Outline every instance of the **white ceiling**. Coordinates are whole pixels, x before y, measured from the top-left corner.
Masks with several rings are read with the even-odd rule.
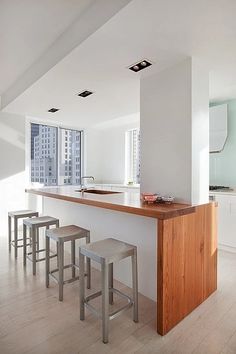
[[[236,98],[236,23],[235,19],[236,7],[236,0],[200,0],[196,1],[182,0],[133,0],[117,14],[35,83],[7,107],[7,111],[35,116],[41,119],[51,119],[64,122],[82,127],[139,111],[139,87],[140,75],[150,74],[164,69],[189,56],[197,56],[210,70],[210,96],[212,100],[219,100]],[[155,65],[138,74],[129,71],[126,67],[143,58],[150,59]],[[90,89],[95,93],[85,99],[76,96],[82,89]],[[61,108],[58,113],[51,115],[46,111],[52,107]]]
[[[39,57],[43,55],[59,36],[66,30],[69,25],[89,7],[94,0],[37,0],[0,0],[0,41],[1,45],[0,66],[0,95],[14,83]]]

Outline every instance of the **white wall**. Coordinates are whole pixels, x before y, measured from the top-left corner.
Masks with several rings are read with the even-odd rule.
[[[25,187],[25,121],[24,117],[17,115],[0,112],[0,201],[1,199],[0,208],[0,221],[1,229],[0,236],[6,235],[7,231],[7,212],[10,210],[18,210],[26,207],[26,196],[24,191]]]
[[[191,171],[189,167],[191,163],[191,137],[190,133],[191,127],[191,75],[190,64],[182,63],[177,66],[173,67],[158,74],[141,80],[140,124],[142,137],[141,144],[141,190],[147,192],[158,192],[164,195],[172,195],[181,200],[190,201],[191,189]]]
[[[191,132],[192,136],[192,140],[191,144],[192,148],[192,195],[191,197],[192,203],[199,204],[207,203],[209,200],[209,73],[206,67],[202,65],[196,59],[192,59],[191,82],[191,91],[192,95],[191,99],[192,111],[192,128]]]
[[[197,204],[206,202],[208,198],[209,174],[208,160],[209,154],[208,104],[209,100],[208,87],[208,75],[205,71],[201,71],[197,64],[190,58],[172,67],[155,75],[141,79],[140,115],[141,137],[141,192],[158,192],[164,195],[174,195],[177,201]]]
[[[132,115],[119,118],[106,123],[101,124],[91,129],[85,131],[85,146],[87,147],[86,151],[86,174],[95,176],[96,182],[103,183],[124,183],[125,179],[125,133],[127,130],[139,127],[139,114]]]
[[[96,183],[101,183],[102,176],[101,161],[101,149],[100,144],[102,144],[102,137],[101,132],[96,129],[89,128],[91,129],[85,129],[84,134],[84,175],[93,176],[95,177],[96,181]]]

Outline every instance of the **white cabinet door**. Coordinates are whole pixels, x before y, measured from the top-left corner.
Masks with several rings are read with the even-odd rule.
[[[210,148],[210,152],[218,152],[222,150],[224,148],[225,142],[227,138],[227,104],[221,104],[223,105],[219,105],[212,107],[210,107],[209,122],[209,127],[210,133],[209,138]]]
[[[220,195],[215,195],[215,199],[218,203],[218,242],[223,245],[236,248],[236,196]]]

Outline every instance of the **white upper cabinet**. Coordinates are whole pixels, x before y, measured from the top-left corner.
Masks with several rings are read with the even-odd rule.
[[[210,152],[219,152],[223,150],[227,137],[227,104],[224,104],[216,106],[210,107],[210,118],[209,122],[210,136]]]

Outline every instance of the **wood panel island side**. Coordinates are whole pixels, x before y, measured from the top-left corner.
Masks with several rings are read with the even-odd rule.
[[[54,211],[54,216],[64,218],[64,222],[73,221],[73,210],[75,215],[80,214],[78,221],[88,228],[91,222],[91,241],[94,241],[93,230],[99,229],[97,238],[102,238],[105,229],[106,237],[116,237],[121,239],[124,232],[132,234],[130,230],[134,224],[134,234],[131,243],[137,238],[138,251],[140,255],[139,274],[140,292],[152,298],[156,297],[157,307],[157,333],[164,335],[212,294],[217,288],[217,237],[216,216],[217,206],[215,202],[194,206],[176,203],[169,205],[147,205],[142,203],[138,193],[124,193],[100,195],[76,192],[74,187],[48,187],[37,189],[26,189],[26,192],[43,197],[44,213]],[[142,228],[142,224],[150,224],[151,233],[155,230],[155,235],[144,235],[144,231],[137,233],[137,228]],[[156,291],[152,297],[153,290],[147,293],[147,281],[150,281],[150,290],[153,282]],[[153,236],[154,242],[149,248],[144,246],[151,243],[149,239]],[[94,221],[96,213],[99,215],[98,222]],[[109,233],[115,228],[115,236]],[[81,208],[75,210],[75,204]],[[150,266],[157,268],[150,270]],[[133,218],[130,222],[128,217]],[[129,241],[128,237],[125,241]]]

